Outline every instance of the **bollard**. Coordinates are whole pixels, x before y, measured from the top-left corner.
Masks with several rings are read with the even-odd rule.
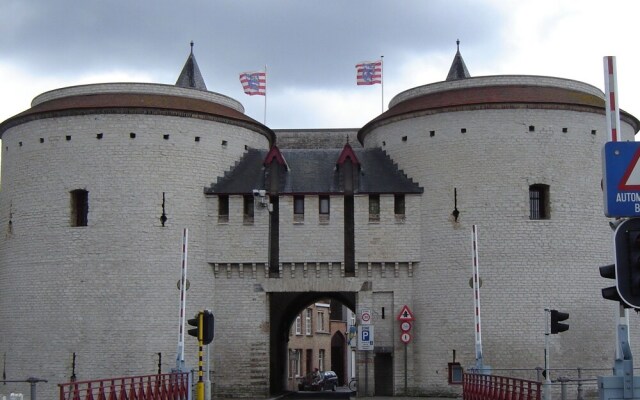
[[[569,380],[568,378],[564,377],[560,377],[559,376],[558,381],[561,382],[561,400],[567,400],[567,383]]]
[[[29,383],[30,383],[31,391],[30,390],[31,400],[35,400],[37,399],[36,394],[36,384],[39,382],[47,382],[47,380],[35,378],[36,377],[30,377],[25,381]]]

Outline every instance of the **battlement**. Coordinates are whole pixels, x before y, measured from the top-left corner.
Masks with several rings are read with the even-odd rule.
[[[417,260],[398,262],[356,262],[354,271],[351,275],[345,271],[345,262],[287,262],[279,264],[277,272],[272,274],[267,263],[211,263],[215,278],[246,278],[255,279],[259,277],[270,278],[324,278],[365,277],[394,278],[405,277],[413,278],[413,272],[419,263]]]

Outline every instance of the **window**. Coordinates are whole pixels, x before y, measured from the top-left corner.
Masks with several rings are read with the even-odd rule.
[[[296,196],[294,196],[294,222],[299,222],[304,221],[304,196],[300,195]]]
[[[310,309],[306,309],[305,328],[305,332],[307,336],[311,336],[312,334],[312,310],[309,308]]]
[[[405,215],[405,196],[402,194],[398,194],[394,195],[394,213],[397,221],[404,221]]]
[[[320,349],[319,351],[318,362],[318,368],[320,371],[324,371],[325,369],[325,351],[324,349]]]
[[[243,207],[244,223],[251,224],[254,222],[254,200],[253,195],[244,195],[243,198]]]
[[[530,211],[530,219],[535,220],[550,219],[549,206],[549,186],[542,184],[534,184],[529,187]]]
[[[296,318],[295,325],[295,334],[297,335],[301,335],[301,317],[299,314]]]
[[[329,196],[319,196],[319,206],[320,222],[325,222],[325,223],[329,221],[330,209],[330,200]]]
[[[317,316],[317,331],[320,332],[324,332],[325,330],[325,326],[324,311],[318,311]]]
[[[380,219],[380,196],[377,194],[372,194],[370,195],[369,196],[369,220],[370,222],[375,221],[379,221]]]
[[[300,367],[301,349],[294,349],[290,351],[290,360],[289,377],[292,378],[296,376],[300,376],[301,374]]]
[[[225,223],[229,222],[229,197],[226,195],[220,195],[218,198],[218,222],[221,223]]]
[[[88,191],[82,189],[78,189],[70,192],[71,198],[71,226],[78,227],[83,226],[87,226],[88,220]]]

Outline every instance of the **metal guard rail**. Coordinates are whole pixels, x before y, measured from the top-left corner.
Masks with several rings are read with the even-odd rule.
[[[188,400],[188,394],[189,372],[181,373],[162,374],[115,378],[87,381],[79,381],[59,384],[59,400]]]
[[[463,400],[541,400],[541,383],[539,382],[508,377],[468,373],[463,373]]]

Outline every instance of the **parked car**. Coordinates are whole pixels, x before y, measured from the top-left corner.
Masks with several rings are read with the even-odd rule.
[[[335,391],[338,385],[338,377],[334,371],[322,371],[309,373],[306,376],[302,377],[298,384],[298,389],[301,391],[313,391],[330,390]]]

